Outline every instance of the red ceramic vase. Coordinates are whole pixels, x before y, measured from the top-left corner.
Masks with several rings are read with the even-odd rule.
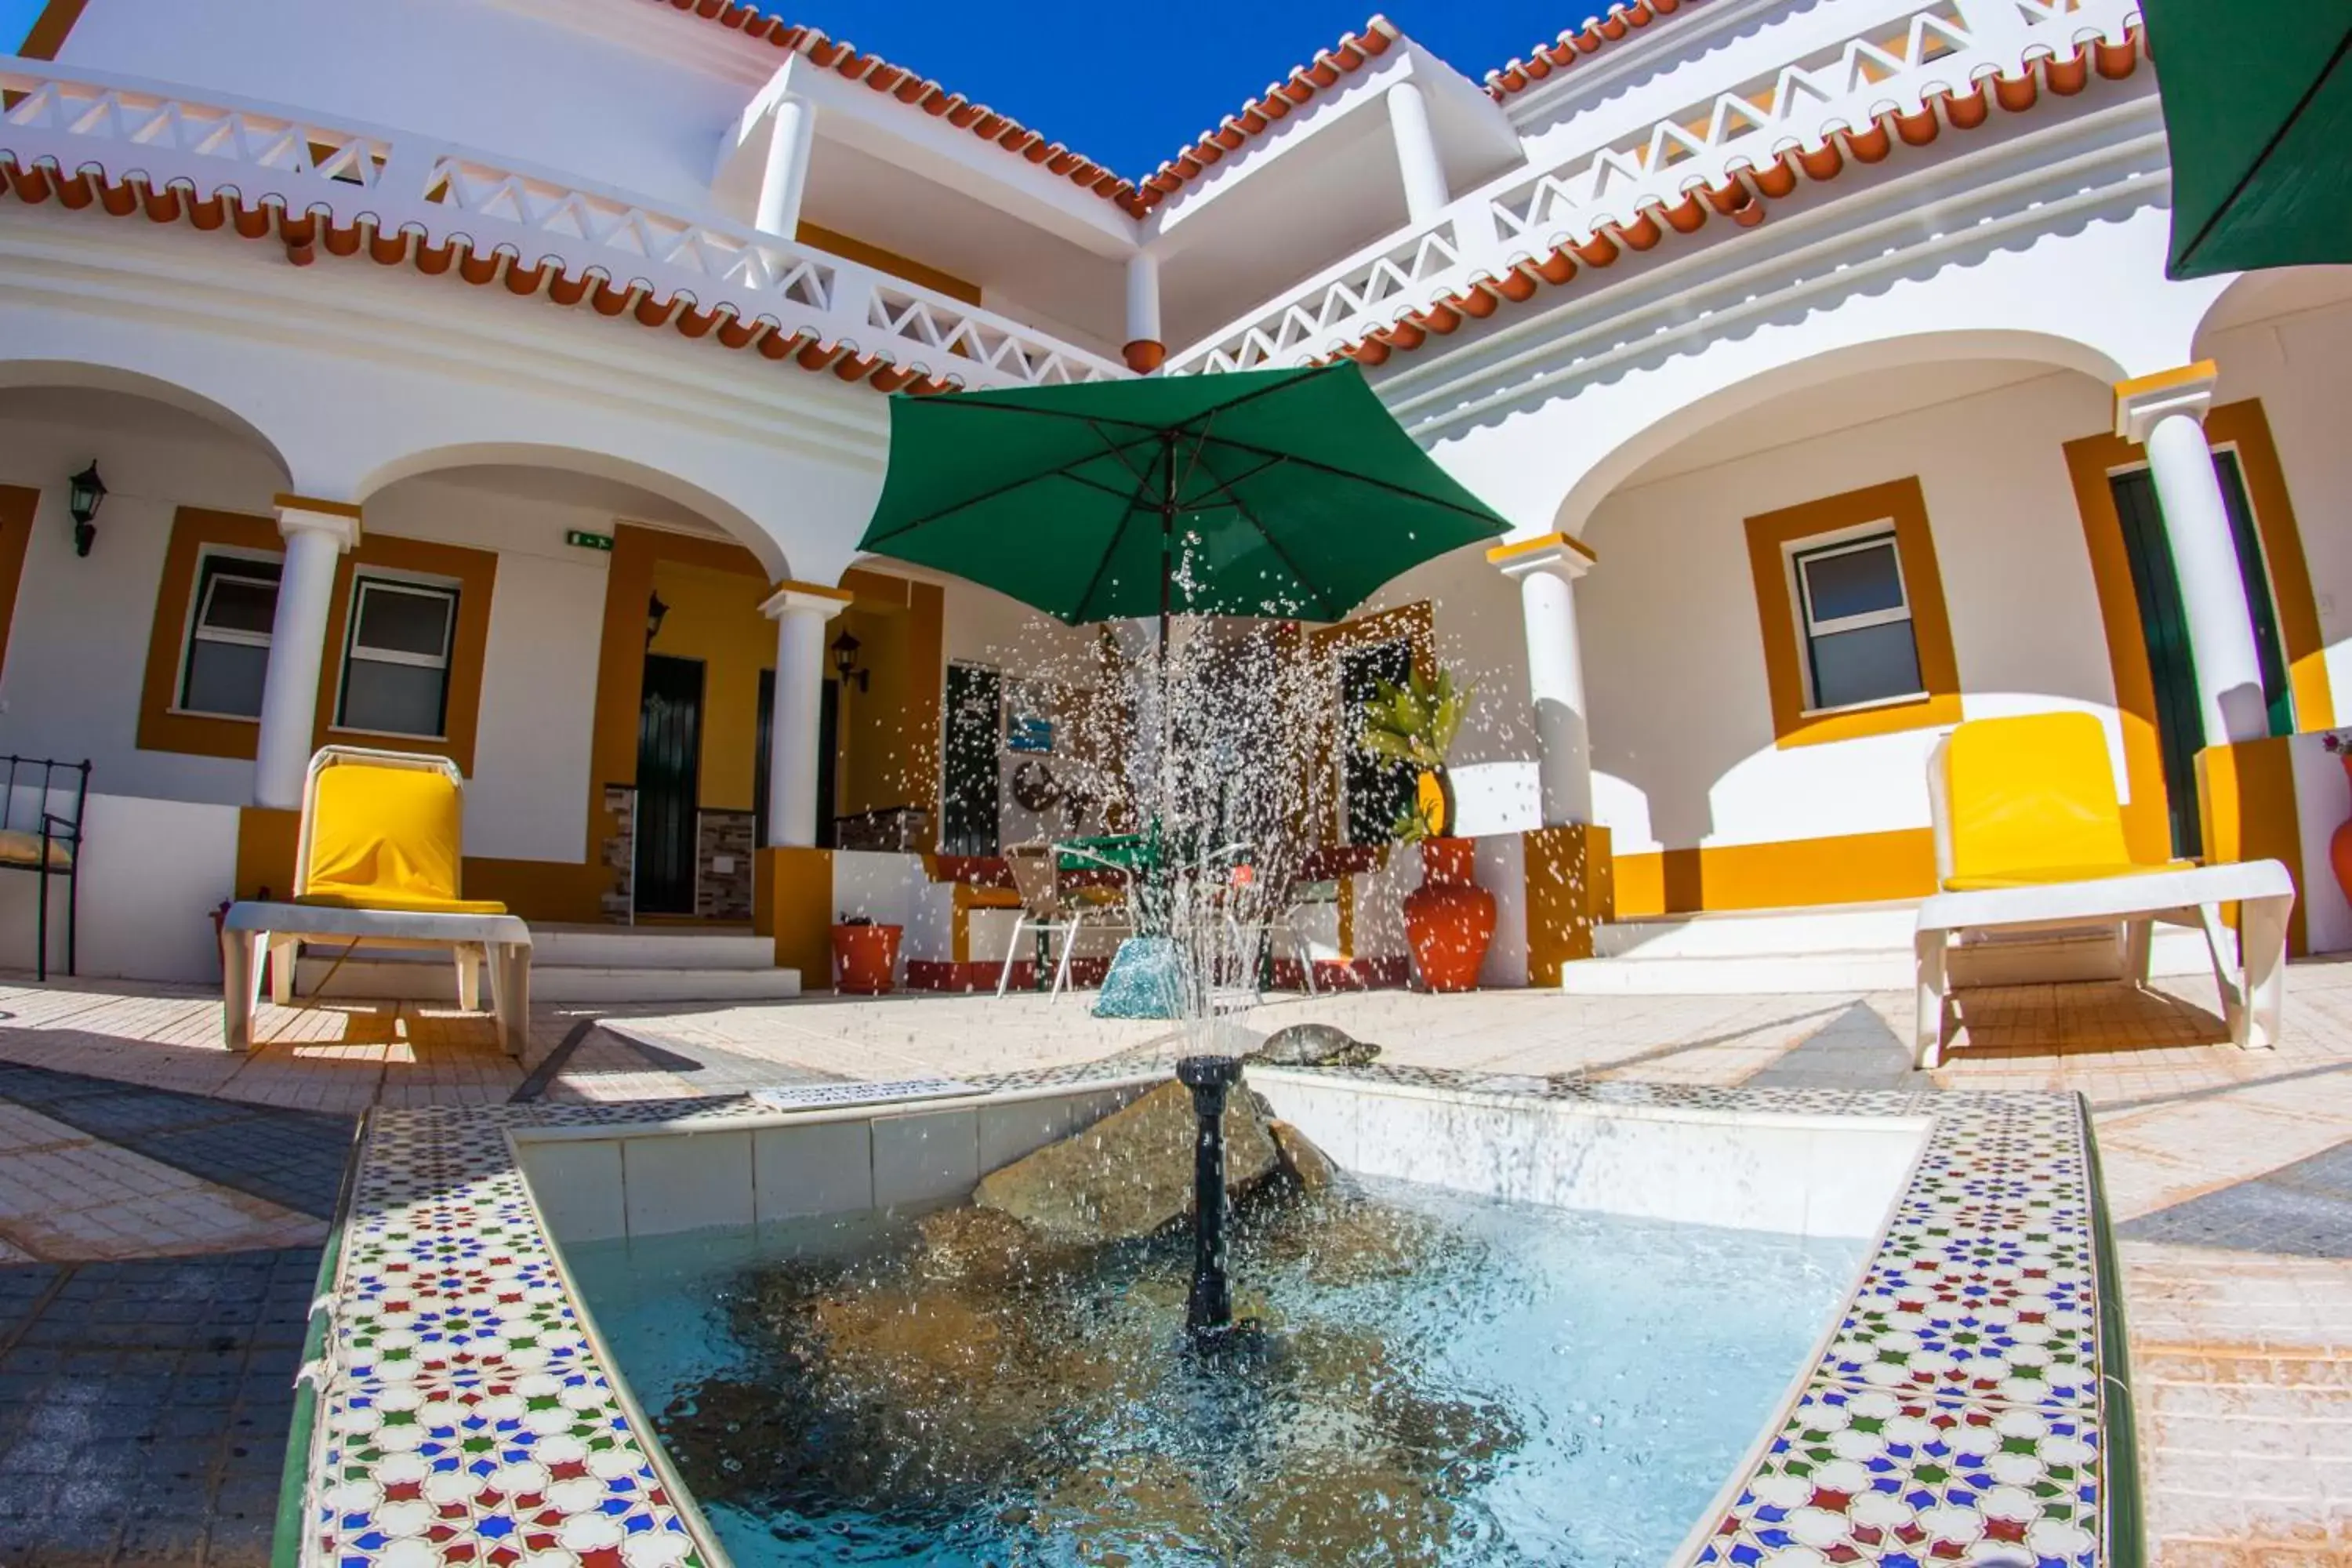
[[[1402,900],[1407,933],[1423,982],[1433,993],[1474,990],[1497,921],[1495,897],[1475,882],[1475,841],[1467,838],[1433,837],[1422,840],[1424,882]]]
[[[897,925],[840,925],[831,928],[837,991],[846,994],[877,994],[893,990],[896,964],[903,931]]]
[[[2330,841],[2330,860],[2335,876],[2348,900],[2352,900],[2352,818],[2348,818],[2335,829]],[[2352,750],[2339,753],[2339,760],[2345,767],[2348,782],[2352,782]]]

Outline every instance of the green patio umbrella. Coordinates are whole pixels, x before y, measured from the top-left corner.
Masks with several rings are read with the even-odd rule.
[[[2251,8],[2238,0],[2143,0],[2151,56],[2156,60],[2173,173],[2172,246],[2168,273],[2176,279],[2272,267],[2352,261],[2352,0],[2297,0]]]
[[[1320,367],[893,398],[889,471],[861,548],[982,583],[1070,624],[1158,616],[1182,614],[1338,619],[1384,583],[1423,560],[1505,531],[1505,521],[1446,473],[1397,425],[1350,361]]]

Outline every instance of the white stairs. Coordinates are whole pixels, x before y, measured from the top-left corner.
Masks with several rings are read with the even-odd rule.
[[[774,966],[772,940],[740,927],[534,924],[531,993],[533,1003],[768,1001],[796,997],[802,990],[798,971]],[[335,967],[341,949],[330,942],[307,946],[296,970],[297,997],[324,1000],[384,1000],[456,1003],[455,966],[446,951],[358,946]]]
[[[1602,925],[1594,931],[1595,956],[1564,965],[1560,989],[1580,994],[1759,994],[1904,991],[1912,988],[1916,901],[1891,902],[1635,918]],[[2122,958],[2113,928],[2087,928],[2081,931],[1969,939],[1953,952],[1953,978],[1957,984],[2021,984],[2120,977]],[[2152,948],[2151,973],[2160,976],[2210,973],[2203,935],[2182,928],[2158,926]]]

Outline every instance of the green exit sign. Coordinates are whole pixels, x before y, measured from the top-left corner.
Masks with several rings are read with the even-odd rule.
[[[614,548],[613,536],[577,530],[567,531],[565,538],[568,544],[583,548],[609,552]]]

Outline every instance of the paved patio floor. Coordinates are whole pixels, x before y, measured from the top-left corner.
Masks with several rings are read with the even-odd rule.
[[[216,994],[191,989],[0,980],[0,1564],[263,1562],[300,1309],[352,1117],[371,1106],[736,1093],[760,1083],[983,1072],[1177,1049],[1159,1025],[1093,1021],[1081,996],[813,998],[781,1005],[541,1010],[531,1027],[548,1063],[531,1075],[494,1049],[487,1020],[427,1006],[337,1002],[262,1013],[259,1049],[239,1058],[220,1047]],[[2094,1106],[2110,1196],[2121,1226],[2151,1534],[2160,1564],[2352,1563],[2352,963],[2308,962],[2291,973],[2288,1035],[2276,1052],[2230,1049],[2207,985],[2024,987],[1969,994],[1957,1051],[1929,1086],[2079,1090]],[[1309,1017],[1336,1024],[1407,1064],[1683,1082],[1879,1085],[1916,1081],[1902,1042],[1907,995],[1591,997],[1519,992],[1441,997],[1395,992],[1271,1000],[1243,1021],[1259,1030]]]

